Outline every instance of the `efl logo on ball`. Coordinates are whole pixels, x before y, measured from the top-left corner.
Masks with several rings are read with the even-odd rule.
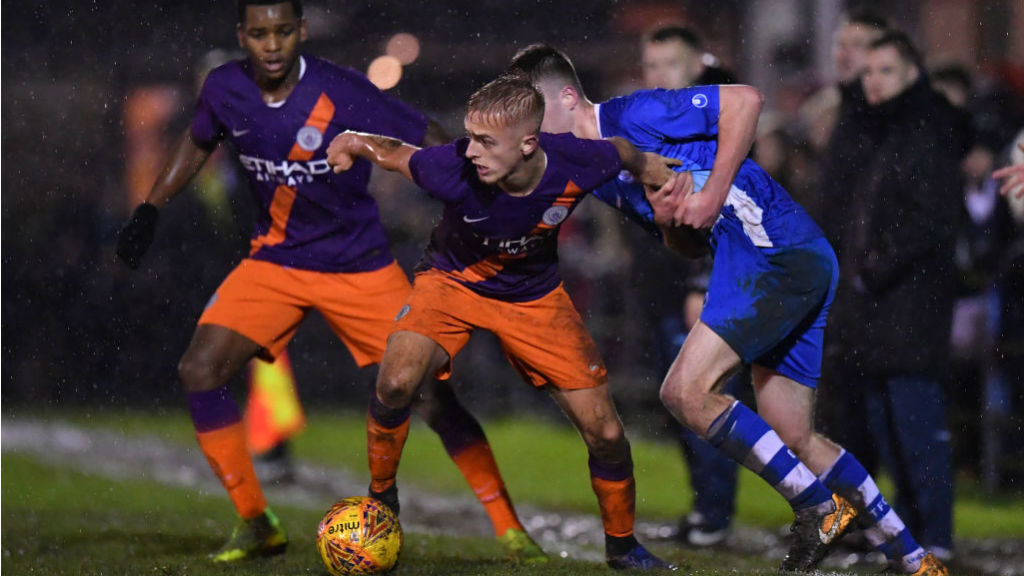
[[[396,515],[384,504],[378,500],[366,497],[351,497],[340,500],[329,509],[318,526],[316,541],[318,551],[328,571],[335,576],[342,576],[384,573],[394,567],[397,562],[403,541],[402,529]]]

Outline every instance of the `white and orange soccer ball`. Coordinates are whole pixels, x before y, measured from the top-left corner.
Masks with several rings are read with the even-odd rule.
[[[318,551],[329,572],[335,576],[378,574],[388,571],[396,565],[403,542],[403,533],[398,519],[388,506],[378,500],[367,497],[350,497],[338,501],[326,512],[318,527],[316,541]]]

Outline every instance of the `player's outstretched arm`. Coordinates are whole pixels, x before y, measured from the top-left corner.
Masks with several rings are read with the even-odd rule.
[[[658,189],[666,188],[671,189],[676,185],[677,173],[671,170],[671,166],[681,166],[682,162],[677,159],[664,157],[654,153],[646,152],[640,152],[633,144],[621,137],[611,137],[606,139],[616,147],[623,167],[630,172],[645,186]]]
[[[999,190],[1004,196],[1013,193],[1014,198],[1019,199],[1024,198],[1024,162],[1004,167],[992,173],[992,177],[998,180],[1004,180]],[[1020,150],[1024,153],[1024,142],[1017,145]]]
[[[183,189],[201,168],[214,150],[200,146],[193,138],[190,129],[186,129],[174,151],[164,166],[145,201],[134,210],[132,216],[119,232],[117,240],[116,255],[132,269],[137,269],[143,256],[152,242],[160,209]]]
[[[336,174],[348,170],[353,164],[355,157],[361,157],[371,161],[386,170],[398,172],[412,180],[409,163],[412,156],[419,148],[397,139],[379,135],[351,131],[347,131],[340,134],[333,139],[327,150],[327,160]]]

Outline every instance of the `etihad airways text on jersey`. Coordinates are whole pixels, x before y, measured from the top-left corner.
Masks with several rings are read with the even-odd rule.
[[[276,161],[239,154],[239,160],[247,171],[255,173],[257,181],[271,181],[290,186],[305,182],[312,182],[313,176],[331,173],[331,168],[326,159],[320,159],[308,161]]]

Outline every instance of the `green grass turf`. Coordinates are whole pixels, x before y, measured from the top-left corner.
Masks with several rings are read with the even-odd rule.
[[[215,575],[327,574],[316,554],[312,536],[320,513],[283,507],[275,509],[285,526],[290,528],[292,541],[286,555],[229,566],[214,565],[206,559],[206,553],[217,548],[231,528],[232,511],[222,495],[200,495],[191,490],[138,481],[117,482],[40,463],[28,456],[3,454],[2,567],[5,574],[30,575]],[[467,538],[409,533],[395,576],[439,574],[549,575],[566,576],[614,572],[599,563],[555,558],[544,566],[521,567],[505,563],[494,540],[487,538]],[[691,569],[690,574],[774,574],[775,566],[760,559],[677,551],[672,559]]]
[[[513,501],[550,509],[596,513],[596,502],[590,488],[584,444],[568,423],[513,418],[483,422]],[[675,521],[690,505],[691,495],[682,456],[674,443],[641,438],[631,437],[637,484],[637,515],[640,520]],[[366,469],[364,414],[350,412],[310,413],[307,427],[294,441],[295,456],[326,465],[344,467],[359,472]],[[1024,500],[985,494],[974,479],[961,475],[957,483],[954,530],[957,537],[1024,537]],[[447,494],[465,494],[468,489],[454,465],[450,464],[439,440],[426,426],[415,420],[399,470],[398,484],[414,481],[420,487]],[[194,447],[195,443],[190,421],[184,411],[155,415],[136,412],[107,411],[86,414],[78,412],[63,415],[76,424],[108,428],[130,434],[146,433]],[[792,520],[788,505],[763,480],[746,470],[741,470],[737,505],[738,523],[774,529]],[[894,490],[884,477],[879,481],[884,494],[891,498]]]

